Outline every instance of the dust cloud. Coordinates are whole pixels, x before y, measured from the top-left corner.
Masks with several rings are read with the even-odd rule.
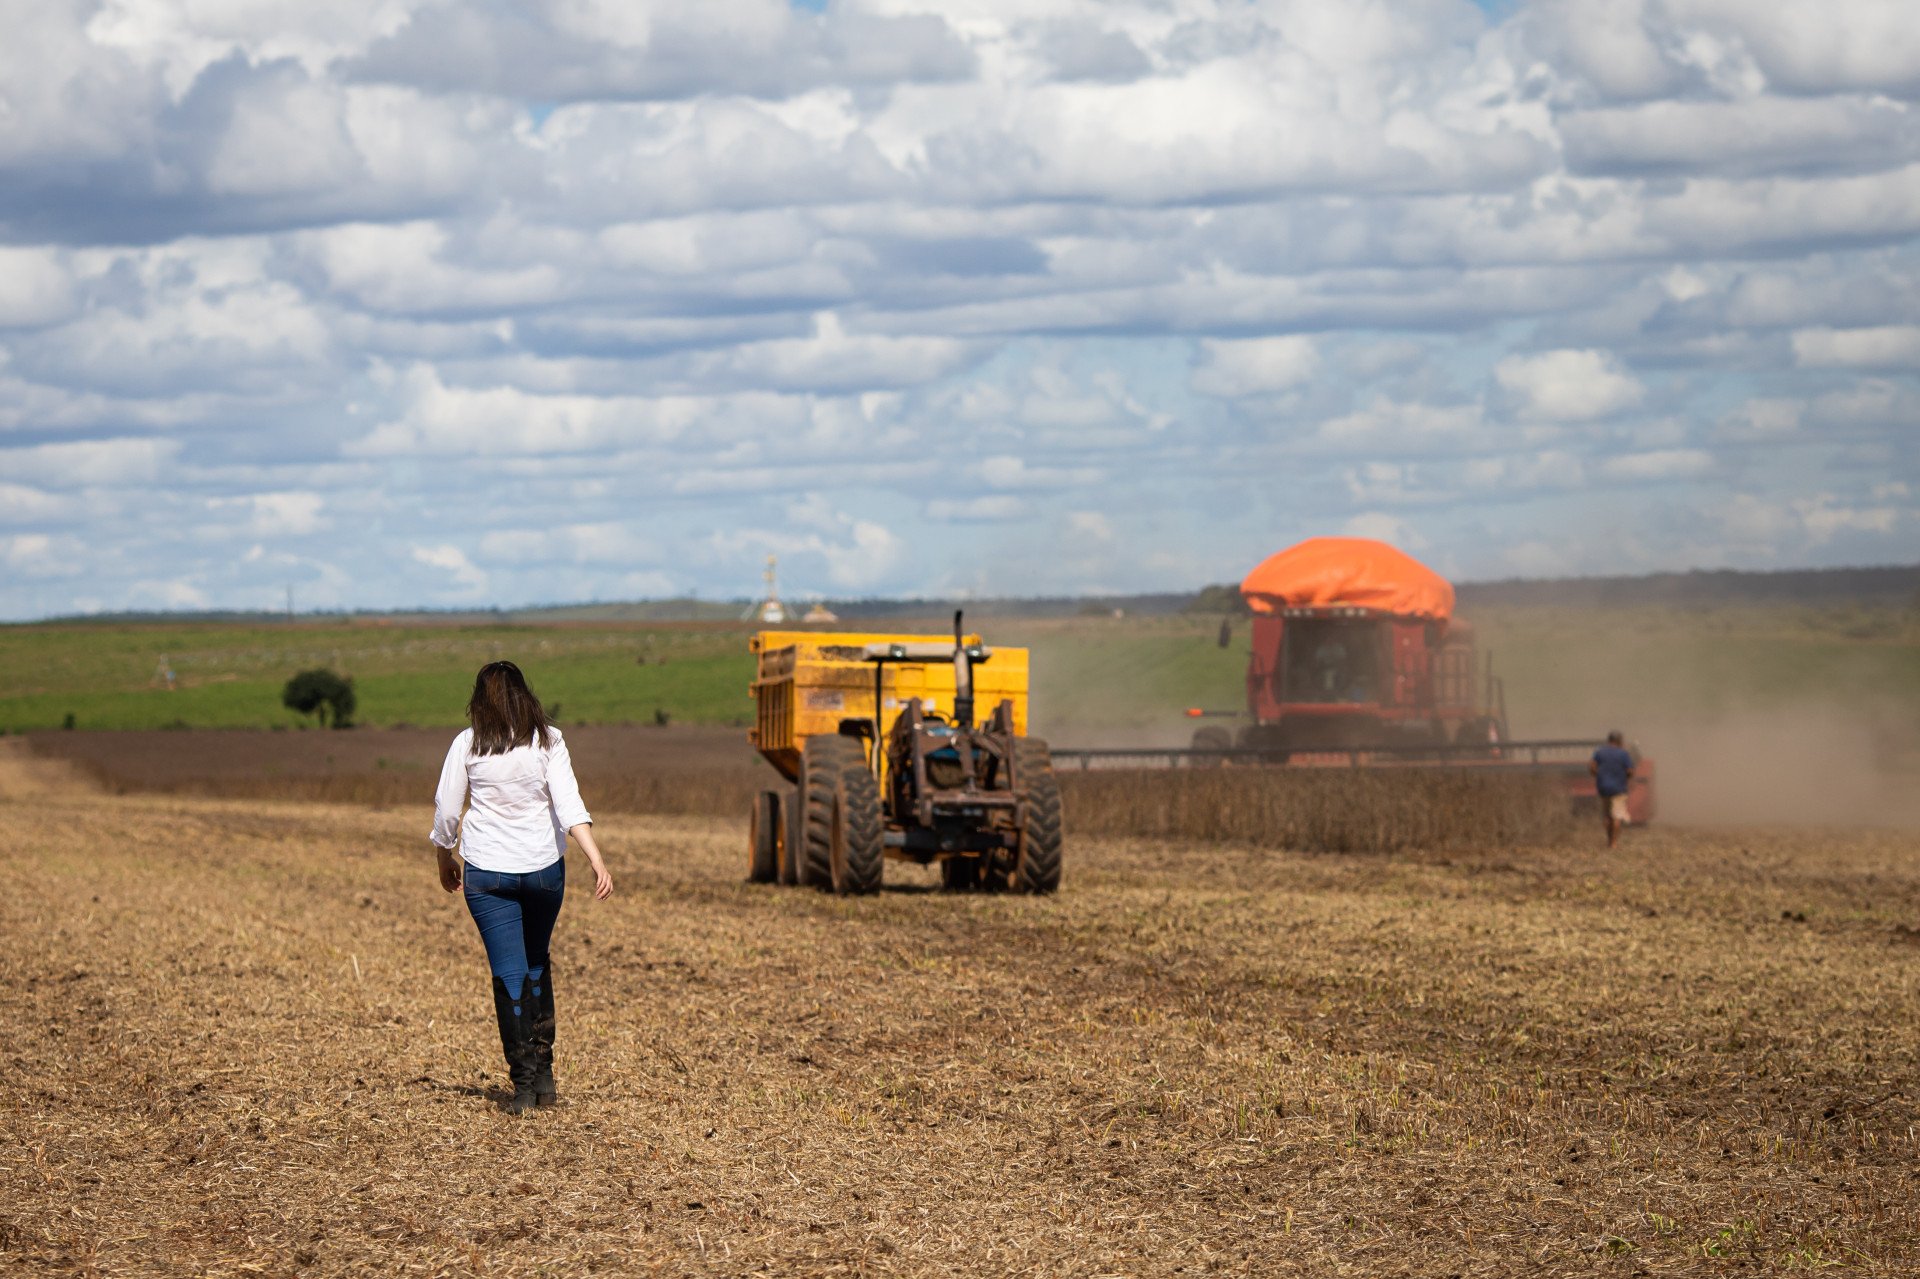
[[[1662,823],[1713,825],[1781,825],[1920,828],[1920,710],[1910,699],[1893,696],[1876,705],[1855,694],[1835,696],[1777,687],[1760,693],[1731,671],[1692,667],[1669,672],[1658,688],[1637,687],[1628,679],[1604,680],[1601,687],[1560,685],[1558,707],[1538,707],[1513,724],[1515,737],[1601,737],[1615,727],[1653,763],[1659,816]]]
[[[1660,820],[1685,824],[1781,824],[1920,828],[1920,731],[1911,717],[1803,700],[1756,711],[1681,718],[1667,714],[1623,727],[1655,763]]]

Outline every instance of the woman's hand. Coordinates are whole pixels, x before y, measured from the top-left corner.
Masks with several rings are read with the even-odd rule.
[[[607,869],[593,836],[590,823],[582,823],[570,828],[568,833],[580,846],[587,856],[595,874],[595,886],[594,895],[597,900],[605,900],[611,896],[613,889],[613,880]]]
[[[462,866],[455,856],[453,851],[436,845],[435,849],[437,856],[439,877],[441,885],[446,892],[453,893],[460,889],[462,881]]]

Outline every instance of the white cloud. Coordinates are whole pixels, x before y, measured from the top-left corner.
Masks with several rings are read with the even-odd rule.
[[[782,99],[820,83],[883,84],[896,80],[944,79],[965,74],[972,67],[968,51],[936,13],[881,15],[869,6],[835,6],[822,13],[805,12],[781,0],[734,0],[723,8],[687,0],[655,0],[645,6],[584,0],[517,12],[511,24],[486,9],[455,3],[415,4],[409,21],[384,35],[356,69],[359,74],[455,91],[466,90],[551,101],[582,99],[667,99],[709,93],[748,93]]]
[[[1599,465],[1600,473],[1610,479],[1653,481],[1696,477],[1714,470],[1713,454],[1697,449],[1670,449],[1623,454],[1605,458]]]
[[[1435,451],[1485,447],[1492,442],[1493,431],[1480,404],[1441,405],[1376,398],[1361,409],[1323,422],[1317,430],[1318,440],[1334,449],[1369,453],[1390,452],[1418,454]]]
[[[371,457],[414,456],[547,456],[665,445],[696,438],[709,444],[770,427],[796,428],[806,421],[807,404],[799,398],[750,393],[727,396],[639,396],[580,394],[535,394],[514,386],[459,387],[445,385],[430,367],[417,367],[404,378],[405,405],[402,413],[346,447],[348,454]]]
[[[699,354],[688,361],[682,383],[729,388],[764,386],[793,390],[861,391],[921,385],[948,375],[986,352],[982,344],[939,337],[894,337],[882,335],[848,335],[836,314],[824,311],[815,316],[811,337],[742,343],[724,352]]]
[[[394,225],[352,223],[307,234],[300,244],[325,274],[329,285],[372,311],[405,314],[484,310],[497,312],[556,300],[563,294],[562,274],[549,262],[519,261],[464,263],[447,260],[455,248],[447,231],[435,223],[419,221]]]
[[[1777,500],[1750,493],[1737,493],[1721,505],[1716,515],[1726,536],[1739,546],[1770,553],[1823,545],[1846,533],[1888,535],[1913,524],[1920,515],[1903,485],[1879,492],[1867,501],[1852,501],[1825,490],[1805,497]]]
[[[1256,339],[1202,341],[1192,380],[1193,389],[1203,394],[1231,398],[1290,390],[1312,379],[1319,370],[1320,360],[1315,340],[1302,336],[1285,336]]]
[[[1596,350],[1557,350],[1529,356],[1514,355],[1502,360],[1495,368],[1496,379],[1503,388],[1518,397],[1521,410],[1526,416],[1549,421],[1586,421],[1608,417],[1640,404],[1645,389],[1610,353]]]
[[[1117,540],[1117,534],[1110,520],[1103,513],[1092,511],[1076,511],[1069,514],[1068,527],[1075,536],[1099,543],[1110,543]]]
[[[1920,32],[1916,32],[1912,10],[1905,0],[1853,0],[1825,6],[1749,5],[1737,0],[1670,0],[1673,26],[1736,43],[1768,80],[1794,92],[1879,91],[1920,97]]]
[[[1869,328],[1842,330],[1828,328],[1800,330],[1792,335],[1794,358],[1801,366],[1815,368],[1920,368],[1920,325],[1888,325]]]
[[[478,551],[492,565],[566,564],[613,565],[628,567],[658,559],[660,549],[629,524],[615,521],[490,531],[481,538]]]
[[[38,533],[25,533],[0,537],[0,564],[4,564],[9,572],[35,578],[71,578],[81,574],[85,566],[85,548],[76,538]]]
[[[1773,397],[1757,397],[1747,401],[1719,422],[1716,433],[1723,438],[1765,440],[1791,436],[1801,429],[1805,415],[1805,406],[1796,400]]]
[[[179,452],[181,444],[172,440],[143,438],[122,438],[45,444],[15,449],[0,449],[0,472],[11,479],[28,481],[58,492],[94,486],[118,486],[154,483],[162,478]]]
[[[48,249],[0,246],[0,328],[43,326],[68,317],[75,305],[73,280],[56,255]]]
[[[1567,114],[1559,122],[1570,168],[1581,173],[1763,173],[1810,169],[1879,168],[1896,158],[1913,158],[1920,150],[1920,123],[1903,104],[1876,98],[1818,99],[1765,97],[1728,101],[1669,100]]]
[[[70,496],[57,495],[34,487],[0,481],[0,521],[9,524],[26,524],[49,521],[70,516],[83,508]]]
[[[900,566],[906,547],[900,536],[888,527],[873,521],[857,520],[852,523],[850,539],[846,543],[822,545],[818,551],[827,562],[829,579],[837,586],[849,590],[869,589],[886,580]]]
[[[945,522],[1005,522],[1026,516],[1031,510],[1030,504],[1015,495],[987,495],[969,499],[933,499],[927,503],[926,512],[929,519]]]
[[[451,544],[415,545],[409,549],[414,562],[439,571],[450,579],[456,594],[473,595],[486,591],[489,581],[488,575],[474,564],[461,549]]]
[[[1508,492],[1560,488],[1577,488],[1585,483],[1588,466],[1580,455],[1567,449],[1548,449],[1534,453],[1478,459],[1466,463],[1461,469],[1465,483],[1470,487]]]
[[[1431,544],[1404,520],[1383,512],[1361,512],[1348,519],[1339,531],[1350,536],[1375,539],[1408,551],[1422,551]]]
[[[131,592],[135,599],[159,605],[164,608],[184,610],[205,608],[211,601],[203,585],[189,577],[173,577],[175,578],[143,579],[132,584]]]
[[[1105,473],[1098,467],[1066,467],[1030,466],[1024,458],[1011,455],[994,455],[983,459],[969,469],[987,487],[998,490],[1037,490],[1065,488],[1097,483]]]
[[[243,500],[252,512],[248,530],[254,535],[264,537],[302,536],[328,528],[331,522],[323,514],[326,503],[325,497],[318,492],[286,491],[250,495]]]

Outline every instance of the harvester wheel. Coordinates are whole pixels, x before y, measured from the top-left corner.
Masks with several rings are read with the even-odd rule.
[[[750,832],[750,856],[748,881],[752,883],[770,883],[776,881],[778,874],[779,799],[774,791],[760,791],[754,797],[751,809]]]
[[[782,794],[781,837],[778,853],[778,883],[791,886],[801,884],[805,843],[805,821],[802,791],[798,787]]]
[[[1029,737],[1014,740],[1015,776],[1026,797],[1026,826],[1022,832],[1011,886],[1017,891],[1045,894],[1056,890],[1060,881],[1062,862],[1062,804],[1058,781],[1053,770],[1049,748],[1043,740]]]
[[[1191,741],[1191,749],[1195,752],[1208,752],[1225,751],[1232,748],[1232,735],[1227,729],[1216,726],[1207,726],[1196,730]],[[1226,762],[1223,756],[1209,756],[1197,753],[1192,762],[1192,766],[1198,768],[1219,768]]]
[[[815,736],[807,740],[803,753],[800,785],[804,834],[799,865],[800,882],[807,886],[831,887],[833,823],[840,776],[849,765],[864,767],[860,744],[853,739],[837,736]]]
[[[877,782],[863,757],[858,751],[842,766],[836,783],[830,852],[831,888],[838,894],[867,894],[880,889],[884,862],[881,805]]]

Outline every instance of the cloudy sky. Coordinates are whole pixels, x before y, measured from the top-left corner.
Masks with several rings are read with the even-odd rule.
[[[1489,0],[828,0],[824,7],[773,0],[0,0],[0,617],[125,608],[276,607],[407,607],[749,593],[770,550],[792,595],[1135,592],[1235,578],[1268,551],[1317,532],[1384,536],[1462,578],[1920,561],[1920,29],[1910,0]]]

